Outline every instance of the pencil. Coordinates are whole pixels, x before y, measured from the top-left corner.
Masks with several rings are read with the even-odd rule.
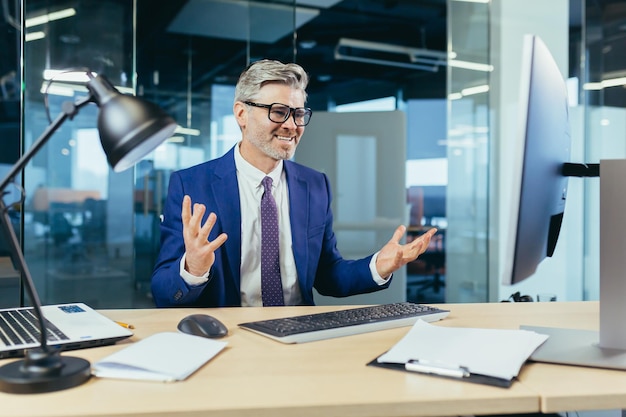
[[[123,323],[125,322],[116,321],[117,324],[128,329],[134,329],[135,327],[131,324]]]

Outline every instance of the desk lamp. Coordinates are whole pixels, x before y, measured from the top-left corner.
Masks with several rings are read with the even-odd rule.
[[[64,103],[60,114],[15,164],[0,185],[1,196],[6,195],[6,187],[13,182],[15,177],[67,118],[71,119],[77,114],[79,109],[90,103],[95,103],[99,108],[98,120],[97,124],[102,147],[114,172],[120,172],[132,166],[166,139],[170,137],[178,124],[159,107],[136,97],[121,94],[105,77],[87,71],[88,80],[85,85],[89,93],[86,97],[77,99],[74,103],[68,102]],[[87,381],[91,374],[90,363],[82,358],[61,356],[59,349],[49,347],[46,339],[47,329],[41,309],[41,303],[9,217],[8,209],[1,197],[0,199],[1,223],[8,240],[13,260],[22,275],[27,292],[33,305],[34,312],[39,322],[40,338],[40,348],[27,350],[23,359],[15,361],[0,367],[0,391],[15,393],[38,393],[62,390],[79,385]]]

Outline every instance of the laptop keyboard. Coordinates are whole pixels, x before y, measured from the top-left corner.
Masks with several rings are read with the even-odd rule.
[[[40,338],[39,324],[32,307],[31,308],[16,309],[0,311],[0,341],[7,346],[13,346],[27,344],[38,343]],[[46,319],[47,337],[47,341],[53,341],[66,340],[69,338],[55,326]]]
[[[280,318],[239,324],[242,328],[254,331],[263,335],[285,343],[300,343],[335,337],[346,336],[355,334],[411,325],[419,319],[430,322],[442,319],[448,315],[449,311],[429,306],[408,302],[398,302],[396,303],[385,304],[305,315]]]

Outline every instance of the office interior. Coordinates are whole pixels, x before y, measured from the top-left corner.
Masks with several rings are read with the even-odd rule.
[[[173,0],[156,5],[150,0],[2,0],[0,63],[0,174],[4,174],[59,113],[63,102],[81,97],[85,89],[64,70],[88,69],[106,75],[119,90],[158,103],[180,124],[177,133],[132,169],[118,174],[109,169],[97,137],[96,108],[88,107],[61,128],[32,161],[5,200],[12,205],[11,214],[42,303],[82,301],[96,308],[151,308],[150,277],[159,246],[159,221],[170,172],[222,155],[240,139],[232,114],[233,89],[240,71],[260,57],[299,62],[310,74],[308,105],[315,111],[294,159],[328,173],[333,185],[335,224],[340,249],[345,257],[359,257],[374,252],[389,239],[398,223],[408,225],[407,240],[434,226],[439,230],[427,253],[397,272],[389,290],[340,300],[318,297],[318,304],[363,304],[406,300],[430,303],[498,302],[516,291],[533,296],[551,292],[558,301],[598,300],[599,248],[599,183],[591,179],[571,179],[564,224],[555,255],[542,264],[535,275],[515,287],[501,286],[502,255],[510,215],[508,173],[516,136],[522,37],[526,33],[538,34],[550,48],[569,86],[573,162],[590,162],[625,156],[626,61],[622,53],[626,39],[626,3],[606,0],[286,0],[264,1],[214,0]],[[0,255],[0,308],[28,303],[4,243]]]

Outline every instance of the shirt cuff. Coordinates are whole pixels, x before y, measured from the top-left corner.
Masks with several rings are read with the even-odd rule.
[[[376,252],[372,257],[369,265],[372,277],[375,282],[379,285],[385,285],[391,278],[393,274],[391,274],[387,277],[386,278],[382,278],[378,273],[376,267],[376,262],[379,252]]]
[[[201,276],[194,276],[184,269],[186,257],[186,253],[181,257],[180,265],[179,269],[181,278],[189,285],[194,286],[202,285],[206,283],[210,274],[210,268],[206,273]]]

